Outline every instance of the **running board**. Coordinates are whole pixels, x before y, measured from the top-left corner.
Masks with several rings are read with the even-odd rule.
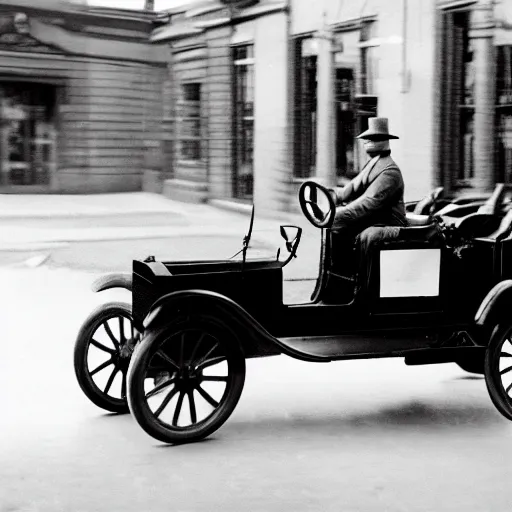
[[[386,334],[382,332],[357,333],[333,336],[305,337],[292,337],[276,338],[284,354],[303,360],[313,362],[326,362],[345,359],[386,357],[400,357],[410,352],[425,349],[431,349],[436,341],[436,337],[425,332],[423,334],[417,330]]]

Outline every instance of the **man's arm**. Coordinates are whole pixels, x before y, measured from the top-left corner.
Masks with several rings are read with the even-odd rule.
[[[341,206],[336,209],[336,213],[333,228],[338,229],[363,220],[376,213],[392,201],[396,196],[401,186],[402,181],[400,171],[395,168],[390,168],[385,170],[373,181],[362,195],[346,206]]]
[[[340,205],[344,203],[347,203],[355,199],[356,195],[356,185],[358,180],[358,176],[357,176],[344,186],[335,188],[334,191],[336,195],[336,205]]]

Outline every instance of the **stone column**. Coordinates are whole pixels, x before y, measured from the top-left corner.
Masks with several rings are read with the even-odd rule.
[[[471,14],[469,35],[474,49],[474,145],[473,153],[474,165],[474,185],[476,190],[483,191],[489,191],[494,187],[495,179],[494,151],[495,123],[495,89],[496,85],[495,56],[493,41],[494,21],[492,0],[481,0],[474,8]]]
[[[336,136],[334,110],[334,54],[332,48],[332,33],[324,19],[324,27],[317,36],[318,46],[317,69],[317,144],[316,167],[316,176],[321,183],[329,187],[335,187],[337,180],[335,164],[335,150]]]

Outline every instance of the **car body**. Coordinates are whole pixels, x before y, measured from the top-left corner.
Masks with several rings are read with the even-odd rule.
[[[356,266],[347,263],[355,254],[353,248],[338,240],[338,233],[323,228],[320,264],[316,287],[309,303],[285,304],[283,300],[283,267],[293,259],[300,241],[300,227],[292,237],[290,227],[280,228],[291,254],[284,262],[278,258],[252,259],[246,257],[250,234],[244,240],[243,254],[238,260],[176,261],[134,260],[131,282],[133,324],[143,339],[137,344],[127,375],[127,393],[131,412],[144,430],[155,438],[168,443],[190,442],[208,436],[226,421],[240,397],[245,376],[243,359],[282,354],[305,361],[318,362],[363,358],[401,357],[410,365],[456,362],[470,371],[484,373],[491,397],[501,413],[512,419],[512,401],[500,376],[504,350],[497,350],[508,340],[505,327],[510,324],[508,308],[512,294],[512,214],[509,209],[509,189],[501,184],[487,199],[468,209],[469,202],[444,205],[432,216],[409,214],[412,226],[403,229],[400,239],[376,244],[368,256],[373,259],[372,272],[362,283]],[[201,387],[207,380],[225,383],[225,390],[215,399]],[[197,391],[213,409],[202,419],[198,419],[196,410]],[[220,362],[227,363],[227,374],[207,376],[204,369]],[[174,404],[174,417],[163,420],[161,415],[167,404]],[[187,426],[180,420],[186,400],[190,409]],[[149,403],[164,393],[165,397],[157,406]],[[206,339],[210,340],[202,356],[197,355]],[[353,294],[357,284],[365,293]],[[166,375],[162,384],[156,375]]]

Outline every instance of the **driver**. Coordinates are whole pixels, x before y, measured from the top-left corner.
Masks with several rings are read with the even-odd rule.
[[[383,117],[369,118],[369,128],[357,137],[364,140],[364,146],[367,153],[370,158],[357,176],[343,188],[331,189],[336,206],[336,211],[332,229],[339,233],[352,238],[357,235],[361,265],[366,266],[359,269],[369,277],[371,268],[371,258],[366,257],[370,246],[378,241],[399,238],[400,228],[408,225],[404,203],[404,182],[400,169],[390,156],[390,139],[398,139],[398,137],[390,134],[388,130],[388,119]]]
[[[389,140],[399,138],[388,133],[388,119],[380,117],[369,118],[369,128],[357,137],[364,140],[364,147],[370,158],[359,174],[345,186],[332,191],[337,208],[332,229],[339,230],[345,228],[359,232],[370,226],[407,226],[404,202],[404,184],[401,171],[391,157]]]

